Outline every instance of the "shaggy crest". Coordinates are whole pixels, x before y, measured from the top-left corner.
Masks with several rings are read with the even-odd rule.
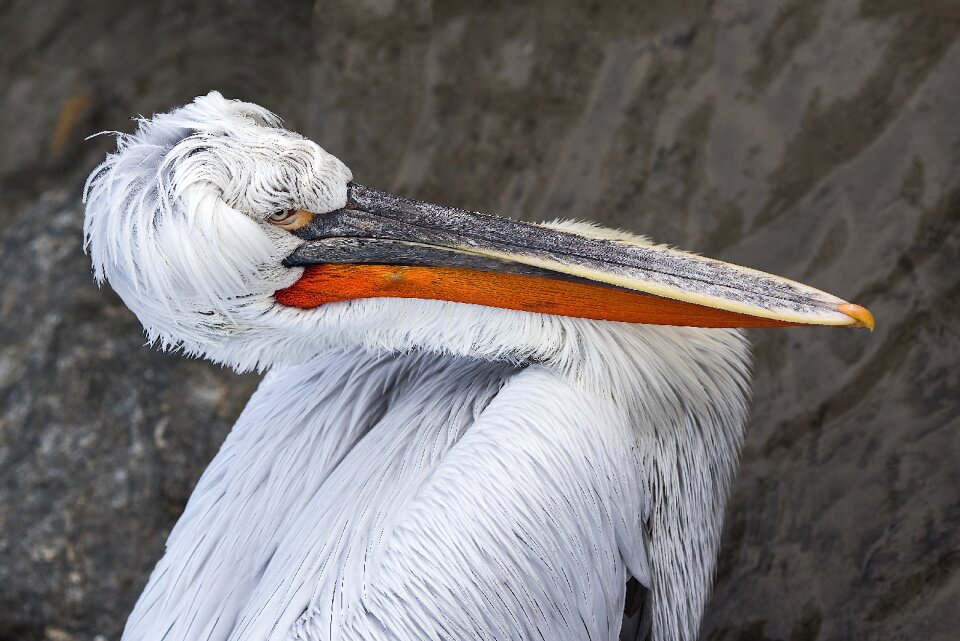
[[[91,175],[86,184],[85,248],[91,253],[97,283],[107,280],[143,323],[149,340],[166,349],[181,347],[195,354],[227,332],[244,332],[243,310],[264,305],[263,295],[273,294],[279,282],[293,283],[300,271],[281,268],[280,261],[297,243],[286,233],[264,222],[271,213],[297,207],[326,212],[343,206],[351,173],[345,165],[312,142],[280,127],[279,118],[257,105],[224,98],[214,91],[186,106],[149,119],[140,118],[134,134],[117,134],[117,148]]]

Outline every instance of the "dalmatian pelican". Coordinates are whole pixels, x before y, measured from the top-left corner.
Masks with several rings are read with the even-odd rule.
[[[394,196],[356,183],[345,164],[259,106],[210,93],[183,107],[139,121],[134,134],[117,133],[117,149],[88,177],[84,239],[97,283],[108,282],[141,321],[150,343],[237,369],[266,371],[265,378],[198,483],[125,627],[124,640],[536,640],[695,639],[711,585],[723,515],[747,420],[750,352],[741,327],[799,325],[874,326],[869,311],[816,289],[779,277],[655,244],[643,237],[571,220],[536,224]]]

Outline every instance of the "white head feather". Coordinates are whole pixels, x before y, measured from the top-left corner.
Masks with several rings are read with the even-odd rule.
[[[280,260],[297,245],[296,238],[264,222],[271,213],[297,207],[326,212],[344,206],[351,170],[311,141],[280,127],[278,118],[258,105],[225,99],[213,91],[182,108],[149,119],[141,118],[135,134],[118,134],[118,148],[91,174],[86,186],[85,246],[91,253],[97,282],[108,281],[143,323],[149,339],[165,349],[181,347],[191,354],[202,354],[210,347],[216,360],[229,335],[249,333],[251,320],[272,306],[272,292],[295,281],[301,270],[281,268]]]

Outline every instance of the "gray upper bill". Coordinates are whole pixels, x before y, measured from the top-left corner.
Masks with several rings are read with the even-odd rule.
[[[307,241],[285,260],[289,266],[301,266],[328,263],[433,265],[456,266],[482,270],[554,276],[559,274],[749,314],[840,324],[850,319],[836,309],[844,301],[819,290],[780,277],[669,248],[596,237],[487,214],[431,204],[396,196],[351,182],[346,208],[315,216],[310,223],[294,233]]]

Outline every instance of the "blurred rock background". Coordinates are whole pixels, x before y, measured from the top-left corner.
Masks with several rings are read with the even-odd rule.
[[[211,89],[263,104],[345,161],[363,183],[439,202],[535,219],[574,215],[652,235],[660,241],[793,277],[868,306],[879,320],[876,333],[802,329],[755,331],[756,381],[753,417],[728,516],[715,591],[704,620],[704,640],[956,639],[960,616],[960,391],[960,3],[943,0],[664,0],[501,2],[370,0],[333,2],[0,0],[0,525],[0,641],[115,639],[195,481],[257,384],[257,378],[145,349],[139,325],[112,292],[94,287],[81,249],[82,181],[113,143],[109,137],[83,139],[98,130],[132,130],[128,116],[167,110]]]

